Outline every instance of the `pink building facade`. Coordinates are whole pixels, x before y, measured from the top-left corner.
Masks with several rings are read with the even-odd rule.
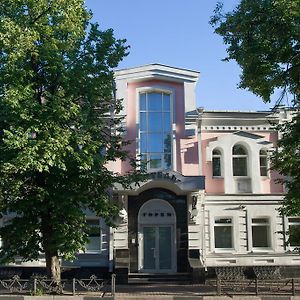
[[[118,228],[114,230],[110,248],[115,250],[110,254],[115,262],[115,271],[126,279],[128,275],[144,273],[190,273],[193,278],[198,280],[210,271],[225,267],[240,267],[254,269],[267,268],[270,272],[300,263],[298,256],[293,250],[295,246],[286,244],[289,225],[299,229],[298,218],[287,218],[279,214],[278,209],[284,197],[284,187],[276,182],[279,177],[276,171],[270,170],[269,156],[276,148],[278,135],[273,126],[290,118],[289,112],[283,109],[274,111],[261,112],[209,111],[196,107],[195,87],[199,77],[199,72],[155,64],[140,67],[116,71],[117,98],[123,98],[126,133],[125,138],[133,141],[130,147],[131,155],[141,158],[151,176],[149,180],[130,190],[117,190],[119,201],[123,206],[123,221]],[[127,172],[128,165],[119,163],[119,172]]]

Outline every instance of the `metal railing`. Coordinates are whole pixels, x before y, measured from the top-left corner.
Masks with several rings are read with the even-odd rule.
[[[295,295],[300,294],[300,279],[286,279],[264,280],[255,279],[241,280],[226,280],[218,278],[215,283],[216,287],[216,294],[219,295],[273,295]]]
[[[87,279],[79,279],[75,278],[71,279],[63,279],[58,282],[48,279],[44,277],[34,277],[30,279],[22,279],[16,275],[9,279],[4,279],[0,280],[0,294],[28,294],[33,295],[54,294],[67,294],[71,295],[82,294],[88,292],[99,294],[103,298],[105,294],[110,293],[114,298],[115,294],[116,276],[117,275],[113,274],[110,279],[100,279],[93,275]]]

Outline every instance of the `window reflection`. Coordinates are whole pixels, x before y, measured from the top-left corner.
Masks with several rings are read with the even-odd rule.
[[[162,129],[162,113],[160,112],[149,112],[148,115],[148,131],[161,131]]]
[[[148,109],[148,111],[162,111],[162,93],[147,93]]]
[[[163,94],[163,107],[164,109],[162,110],[166,111],[170,111],[171,110],[170,107],[170,94]]]
[[[158,92],[140,93],[140,126],[139,130],[140,144],[140,150],[141,156],[147,163],[147,169],[170,169],[172,160],[171,155],[171,95],[166,93]]]
[[[140,130],[142,131],[146,131],[147,129],[147,116],[145,112],[141,112],[140,115]]]
[[[143,153],[147,152],[147,135],[143,133],[141,133],[140,136],[140,149],[141,153]]]
[[[150,154],[150,168],[153,169],[161,168],[162,167],[161,162],[161,155],[159,154]]]
[[[169,132],[171,131],[171,127],[170,112],[165,112],[167,113],[163,113],[163,118],[164,132]]]
[[[147,94],[143,93],[141,94],[140,95],[140,110],[142,111],[146,110],[146,95]]]
[[[148,136],[148,143],[147,152],[163,152],[163,137],[162,133],[149,133]]]

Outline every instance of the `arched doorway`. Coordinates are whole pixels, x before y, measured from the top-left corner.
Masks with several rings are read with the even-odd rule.
[[[142,205],[138,214],[138,262],[138,268],[140,272],[155,273],[171,273],[176,272],[177,267],[176,264],[176,214],[174,209],[167,201],[159,199],[151,199]]]

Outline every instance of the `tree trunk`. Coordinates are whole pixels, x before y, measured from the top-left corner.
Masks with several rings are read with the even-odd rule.
[[[57,251],[55,254],[55,252],[45,251],[46,265],[47,276],[53,280],[55,282],[59,283],[61,279],[61,268],[59,259]]]

